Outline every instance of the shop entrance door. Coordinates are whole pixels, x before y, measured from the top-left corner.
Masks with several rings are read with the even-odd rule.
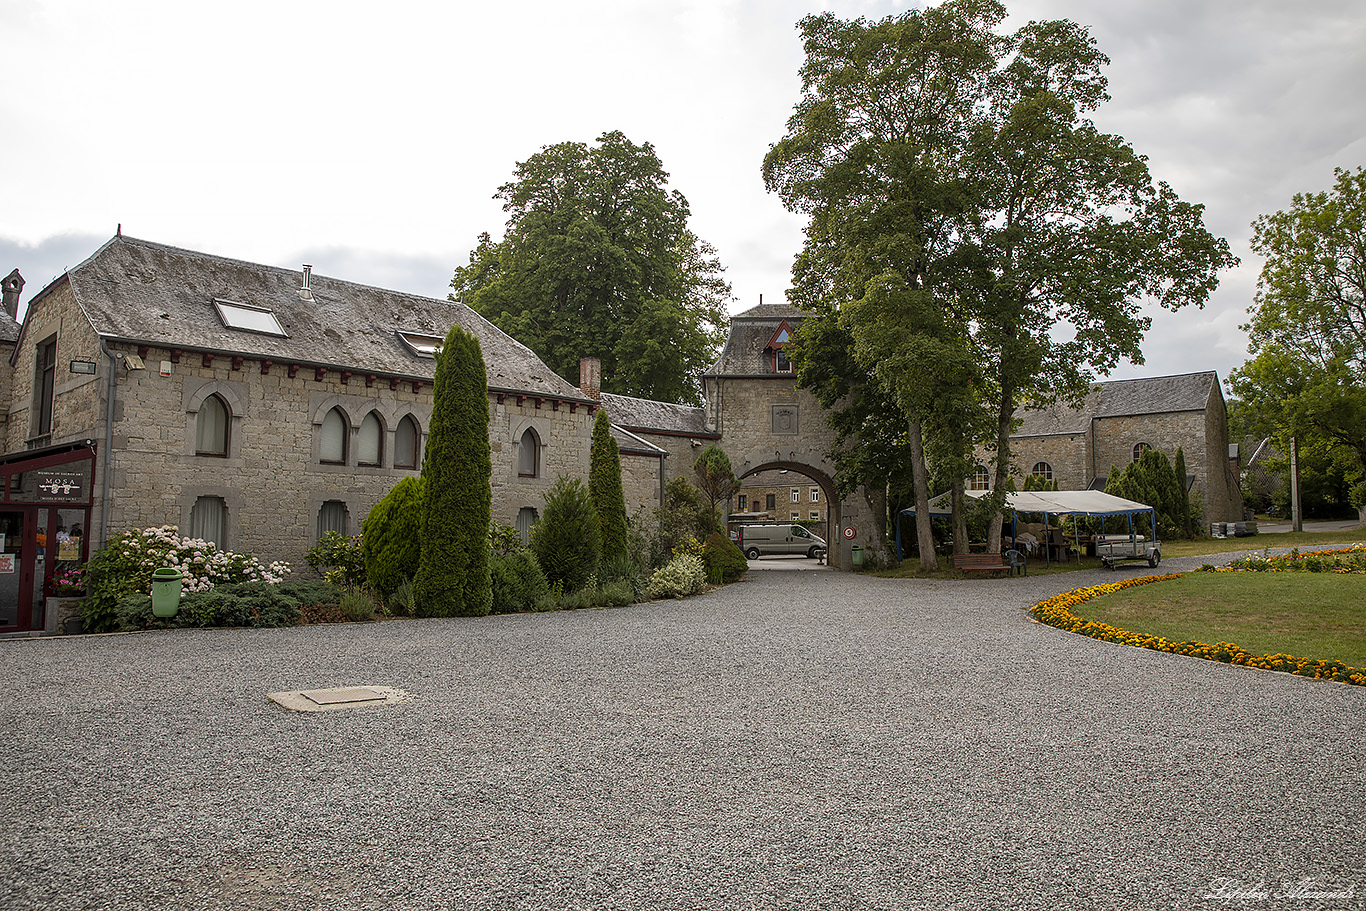
[[[43,598],[35,598],[35,559],[24,559],[25,546],[34,546],[25,531],[36,526],[37,510],[33,508],[0,510],[0,632],[38,629],[42,627]]]

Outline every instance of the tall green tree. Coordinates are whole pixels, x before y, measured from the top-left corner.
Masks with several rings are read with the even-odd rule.
[[[729,499],[739,488],[739,484],[734,474],[731,461],[724,451],[714,445],[708,445],[699,455],[694,464],[694,473],[698,480],[698,487],[709,500],[713,527],[719,529],[718,504]]]
[[[806,242],[794,265],[792,303],[837,323],[848,335],[852,358],[797,357],[807,365],[804,383],[823,373],[823,385],[832,390],[843,384],[895,401],[905,426],[922,567],[936,567],[928,510],[930,474],[925,451],[926,423],[942,418],[955,428],[940,441],[964,436],[951,411],[936,407],[942,394],[952,395],[951,382],[936,383],[945,353],[954,365],[968,364],[968,340],[939,264],[953,254],[952,216],[964,206],[956,157],[969,140],[975,100],[981,97],[995,61],[994,5],[953,0],[940,6],[875,23],[842,21],[829,14],[805,17],[799,24],[806,50],[802,97],[788,123],[787,135],[771,148],[762,165],[765,183],[792,210],[809,216]],[[839,330],[811,328],[804,344],[825,341],[832,350],[842,341]],[[903,346],[909,337],[923,335],[925,343]],[[842,366],[848,380],[829,376]],[[883,333],[895,326],[895,339]]]
[[[606,410],[599,408],[596,414],[591,440],[589,494],[600,525],[601,556],[604,563],[609,564],[628,556],[627,541],[627,519],[618,446],[611,433],[610,424]]]
[[[996,490],[1004,489],[1011,470],[1009,431],[1020,406],[1080,396],[1096,372],[1106,372],[1122,358],[1141,363],[1140,341],[1149,324],[1139,308],[1148,299],[1170,309],[1204,302],[1220,269],[1234,263],[1226,243],[1205,231],[1200,207],[1184,203],[1165,185],[1154,185],[1143,160],[1122,138],[1099,132],[1086,116],[1107,99],[1101,68],[1106,62],[1084,29],[1069,21],[1033,22],[1011,35],[997,32],[1006,8],[995,0],[947,0],[943,4],[874,22],[811,15],[800,22],[807,56],[802,72],[804,92],[783,138],[764,159],[764,179],[790,209],[810,215],[806,243],[794,269],[794,301],[802,307],[822,303],[850,328],[862,366],[878,370],[906,414],[913,446],[918,435],[944,465],[966,464],[972,442],[985,442],[996,452]],[[1000,520],[991,523],[988,544],[999,544]]]
[[[1289,209],[1258,218],[1254,224],[1253,250],[1266,258],[1247,330],[1251,359],[1230,374],[1230,387],[1287,453],[1292,436],[1326,450],[1339,449],[1348,454],[1358,473],[1366,469],[1366,167],[1352,171],[1338,169],[1330,192],[1296,194]]]
[[[477,338],[458,325],[452,325],[437,356],[430,427],[423,464],[421,547],[417,573],[414,579],[414,604],[420,616],[479,616],[489,614],[492,601],[490,574],[491,464],[486,370]]]
[[[667,187],[668,176],[651,144],[636,145],[618,131],[601,135],[594,146],[570,141],[547,147],[516,166],[513,179],[496,192],[509,216],[502,240],[495,242],[485,233],[466,266],[455,270],[452,299],[459,299],[536,352],[562,377],[577,384],[580,357],[600,357],[604,391],[669,401],[701,404],[696,377],[713,359],[723,336],[730,290],[715,250],[689,230],[690,207],[682,194]]]

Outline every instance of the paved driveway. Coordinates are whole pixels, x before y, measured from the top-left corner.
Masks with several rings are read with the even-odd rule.
[[[693,600],[600,611],[261,631],[235,630],[0,642],[4,786],[0,825],[0,908],[540,909],[1363,908],[1365,901],[1366,690],[1091,641],[1032,623],[1021,609],[1044,595],[1116,576],[1112,573],[964,581],[892,581],[823,573],[752,573],[750,580]],[[266,700],[269,691],[352,685],[395,686],[413,695],[405,705],[291,714]],[[1352,893],[1330,900],[1305,897],[1304,890]]]

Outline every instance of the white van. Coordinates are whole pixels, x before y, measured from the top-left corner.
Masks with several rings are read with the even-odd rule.
[[[785,523],[781,524],[742,524],[735,527],[738,532],[736,542],[749,560],[758,559],[762,554],[777,555],[801,554],[814,559],[827,549],[827,543],[821,538],[813,534],[800,524]]]

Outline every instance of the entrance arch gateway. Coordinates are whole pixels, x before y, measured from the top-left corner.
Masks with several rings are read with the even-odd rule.
[[[825,455],[835,445],[835,433],[826,420],[819,402],[811,393],[796,386],[796,376],[786,355],[794,331],[809,314],[788,305],[761,305],[731,317],[729,334],[716,362],[702,375],[707,428],[717,436],[717,444],[729,457],[736,476],[742,478],[775,469],[803,474],[820,487],[827,509],[831,565],[848,569],[852,544],[877,547],[873,508],[864,496],[838,497],[836,484],[837,470]],[[846,538],[846,529],[854,527],[857,538]]]
[[[715,444],[727,455],[737,479],[772,470],[787,470],[808,477],[820,488],[828,521],[829,563],[836,568],[849,568],[851,547],[856,543],[880,553],[889,553],[876,534],[876,507],[866,492],[842,499],[837,494],[837,470],[825,455],[835,446],[835,435],[814,395],[796,386],[796,376],[786,355],[793,333],[809,315],[788,305],[761,305],[731,317],[729,334],[715,363],[702,374],[704,407],[670,404],[597,391],[592,358],[581,364],[581,391],[600,400],[615,428],[656,449],[652,463],[660,503],[668,480],[681,476],[694,481],[693,464],[704,447]]]

